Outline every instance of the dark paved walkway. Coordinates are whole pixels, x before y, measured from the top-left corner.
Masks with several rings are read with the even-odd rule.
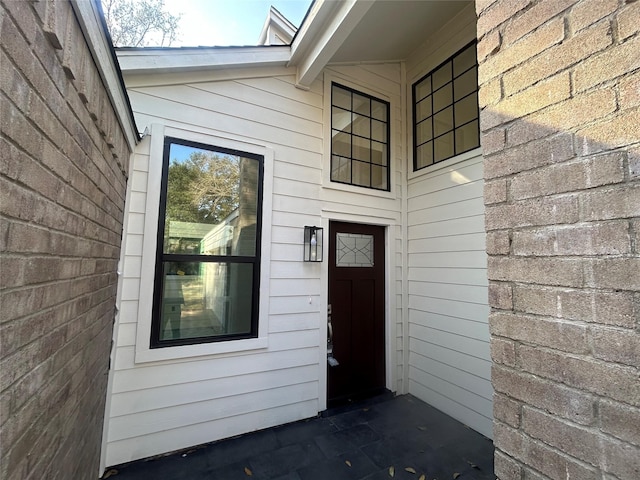
[[[373,401],[345,411],[334,410],[330,416],[310,419],[206,445],[158,459],[135,462],[112,471],[110,480],[134,480],[151,479],[174,480],[254,480],[379,480],[392,478],[389,467],[393,467],[393,479],[421,480],[422,473],[426,480],[439,479],[480,480],[495,479],[493,472],[493,445],[491,441],[410,395],[403,395],[384,401]]]

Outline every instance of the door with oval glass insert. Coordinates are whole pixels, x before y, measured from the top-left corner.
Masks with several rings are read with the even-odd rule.
[[[328,406],[331,407],[380,393],[385,387],[385,330],[384,326],[385,310],[385,288],[384,227],[340,222],[330,222],[329,235],[329,316],[332,336],[330,344],[334,361],[328,362]]]

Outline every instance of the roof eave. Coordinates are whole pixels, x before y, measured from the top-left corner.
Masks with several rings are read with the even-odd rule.
[[[127,75],[185,72],[228,68],[290,66],[297,69],[296,87],[307,90],[323,69],[329,62],[354,28],[362,19],[375,0],[344,0],[340,2],[329,0],[315,0],[307,14],[291,45],[230,47],[149,48],[120,48],[116,50],[121,70]]]
[[[281,46],[205,47],[171,48],[120,48],[115,50],[123,74],[141,74],[183,72],[227,68],[286,66],[291,56],[291,48],[287,45]]]

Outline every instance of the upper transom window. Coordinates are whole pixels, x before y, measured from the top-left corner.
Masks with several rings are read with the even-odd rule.
[[[472,42],[413,85],[414,171],[479,147],[479,129],[476,43]]]
[[[389,103],[333,82],[331,97],[332,111],[331,128],[331,181],[341,183],[360,186],[380,190],[389,191],[390,176],[389,167]]]

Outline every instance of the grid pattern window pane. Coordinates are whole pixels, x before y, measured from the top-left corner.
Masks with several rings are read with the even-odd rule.
[[[371,181],[370,177],[371,165],[368,163],[357,161],[353,161],[353,184],[365,187],[371,187]]]
[[[413,85],[413,107],[414,171],[479,147],[479,127],[476,44],[474,41],[465,47]]]
[[[389,137],[389,104],[383,101],[333,82],[332,86],[331,147],[331,181],[380,190],[389,191],[389,164],[390,160]]]
[[[152,328],[150,343],[153,348],[257,337],[263,157],[257,155],[229,150],[167,137],[165,144],[159,223]]]

